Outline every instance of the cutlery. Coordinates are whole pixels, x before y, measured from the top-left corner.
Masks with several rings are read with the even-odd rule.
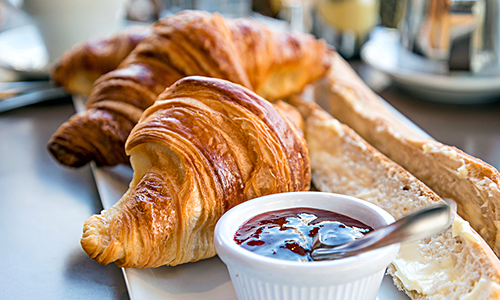
[[[387,226],[377,229],[354,241],[339,245],[336,245],[332,236],[328,236],[328,232],[321,233],[321,231],[314,237],[311,256],[315,261],[339,259],[340,258],[352,256],[393,244],[398,243],[414,241],[431,236],[442,231],[450,226],[453,220],[453,216],[451,207],[444,203],[430,206],[406,216]]]

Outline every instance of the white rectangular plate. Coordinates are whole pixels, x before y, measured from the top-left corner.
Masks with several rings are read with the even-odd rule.
[[[132,300],[233,300],[237,299],[226,267],[217,256],[213,258],[174,267],[162,267],[144,270],[129,268],[122,269],[123,271],[129,295]],[[125,192],[132,177],[132,168],[125,166],[98,168],[93,165],[94,176],[103,206],[105,210],[118,201]],[[385,276],[377,300],[409,300],[405,294],[397,290],[389,276]]]
[[[133,300],[237,300],[226,266],[216,257],[201,261],[173,267],[166,266],[153,269],[142,269],[122,268],[130,299]],[[125,166],[99,168],[92,164],[92,168],[98,190],[104,209],[107,209],[119,200],[126,191],[133,174],[132,168]],[[385,276],[378,294],[377,300],[409,300],[410,298],[396,288],[390,276]],[[83,111],[85,98],[81,97],[74,97],[74,103],[77,111]],[[401,114],[395,110],[398,115],[411,126],[416,126]]]

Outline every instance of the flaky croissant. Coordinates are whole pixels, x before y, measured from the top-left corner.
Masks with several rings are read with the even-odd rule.
[[[178,14],[162,19],[152,27],[153,33],[140,43],[116,70],[108,73],[97,80],[87,103],[86,111],[74,116],[60,127],[49,142],[48,148],[57,160],[63,164],[75,167],[81,166],[93,160],[100,165],[113,165],[129,162],[123,149],[126,138],[144,110],[151,105],[163,90],[181,78],[191,75],[201,75],[224,79],[240,84],[254,91],[268,100],[272,101],[301,91],[305,85],[322,76],[329,67],[328,55],[330,51],[324,42],[316,40],[310,35],[296,33],[272,32],[259,22],[248,19],[225,19],[218,14],[213,14],[197,11],[185,11]]]
[[[151,34],[151,30],[150,26],[132,26],[121,32],[108,38],[94,38],[74,47],[66,52],[54,65],[51,69],[50,78],[57,84],[62,86],[69,92],[73,94],[82,94],[86,95],[90,94],[94,81],[104,74],[116,69],[119,65],[142,40]]]
[[[160,95],[155,104],[146,110],[127,140],[126,151],[130,154],[134,175],[129,189],[117,204],[98,215],[93,216],[85,222],[81,244],[88,255],[101,264],[115,263],[121,267],[147,268],[191,262],[214,256],[213,231],[217,220],[231,207],[255,197],[273,193],[308,190],[311,177],[306,143],[300,132],[279,108],[241,86],[224,80],[202,77],[187,77],[179,81]]]

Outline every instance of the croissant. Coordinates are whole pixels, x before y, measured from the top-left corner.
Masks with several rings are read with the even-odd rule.
[[[115,69],[142,40],[147,36],[151,34],[151,30],[150,26],[132,26],[110,38],[94,38],[74,47],[65,53],[54,65],[51,69],[51,79],[57,84],[63,86],[69,93],[89,95],[94,81],[102,75]]]
[[[276,100],[301,91],[305,85],[324,75],[329,66],[328,54],[330,50],[325,43],[305,34],[281,32],[272,32],[259,22],[248,19],[225,19],[218,14],[196,11],[186,11],[164,18],[155,24],[152,29],[152,34],[144,39],[120,65],[117,69],[102,76],[96,81],[88,100],[85,112],[75,115],[62,125],[52,137],[48,145],[49,150],[58,161],[68,166],[79,167],[93,160],[100,165],[113,165],[129,162],[123,149],[125,141],[130,131],[139,119],[144,109],[153,104],[156,98],[164,89],[183,77],[191,75],[200,75],[224,79],[243,85],[270,101]]]
[[[306,143],[300,132],[280,109],[244,87],[224,80],[202,77],[187,77],[179,81],[160,95],[155,104],[146,110],[126,141],[126,152],[130,155],[134,176],[127,192],[115,205],[98,215],[94,215],[85,222],[81,244],[86,253],[100,264],[115,262],[120,267],[143,268],[182,264],[214,256],[213,231],[217,220],[230,208],[249,199],[268,194],[309,189],[311,176]]]

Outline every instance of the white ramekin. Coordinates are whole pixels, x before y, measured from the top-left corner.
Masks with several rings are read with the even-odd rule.
[[[351,217],[371,226],[375,229],[394,222],[394,218],[384,210],[365,201],[342,195],[317,192],[296,192],[270,195],[248,201],[233,208],[223,215],[217,224],[215,230],[215,248],[220,258],[227,266],[238,300],[320,300],[327,299],[350,300],[372,300],[376,298],[379,289],[387,266],[395,257],[401,245],[396,244],[355,256],[331,261],[309,262],[300,262],[284,260],[262,256],[247,250],[236,244],[234,240],[235,233],[242,224],[251,218],[259,214],[270,211],[296,207],[308,207],[329,210]]]

